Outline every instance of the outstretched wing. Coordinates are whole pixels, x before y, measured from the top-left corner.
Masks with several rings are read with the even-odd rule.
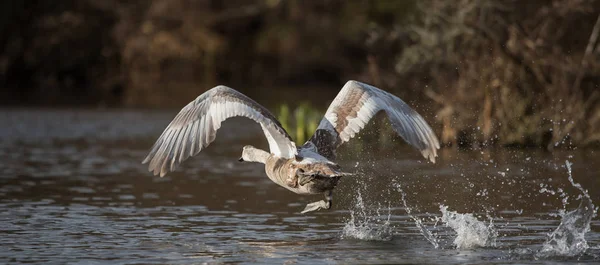
[[[195,155],[215,140],[217,130],[221,127],[221,123],[228,118],[239,116],[250,118],[260,124],[266,136],[272,154],[286,158],[293,158],[297,152],[295,144],[285,130],[273,115],[265,108],[243,94],[231,88],[224,86],[217,86],[207,91],[184,107],[167,127],[158,139],[147,156],[142,163],[149,163],[149,171],[164,177],[168,170],[173,171],[176,166],[189,157]]]
[[[421,151],[424,157],[435,163],[439,141],[427,122],[415,111],[399,98],[389,93],[372,86],[352,80],[346,83],[329,107],[325,115],[314,134],[304,147],[308,148],[313,144],[319,153],[329,159],[335,159],[335,149],[352,138],[380,111],[385,111],[391,122],[393,128],[404,140]]]

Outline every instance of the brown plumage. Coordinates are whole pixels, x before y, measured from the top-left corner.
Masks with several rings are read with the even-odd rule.
[[[320,154],[331,160],[335,159],[335,151],[339,146],[348,141],[364,128],[371,118],[381,111],[386,113],[394,129],[405,141],[419,149],[424,157],[435,163],[439,141],[425,120],[415,111],[399,98],[389,93],[367,84],[351,80],[346,83],[329,107],[315,133],[305,145],[314,145]]]
[[[156,142],[142,163],[149,163],[149,170],[156,175],[164,176],[169,170],[173,170],[186,159],[195,155],[214,141],[222,122],[230,117],[239,116],[250,118],[260,124],[269,144],[270,153],[250,146],[244,146],[240,161],[257,162],[265,164],[265,172],[272,181],[285,188],[298,194],[308,194],[325,193],[326,200],[308,204],[302,213],[322,209],[329,209],[332,204],[332,191],[342,177],[350,174],[346,173],[334,162],[336,149],[359,133],[378,112],[384,111],[390,120],[393,128],[405,141],[419,150],[424,157],[434,163],[439,145],[437,137],[424,119],[400,99],[393,95],[370,85],[351,80],[347,82],[330,105],[313,136],[304,145],[297,147],[283,127],[267,109],[236,90],[223,86],[218,86],[204,93],[184,107],[168,126]]]
[[[298,194],[318,194],[334,188],[337,184],[339,178],[350,174],[341,171],[341,166],[331,163],[303,163],[295,159],[290,159],[280,158],[270,154],[265,162],[265,171],[270,179],[281,186],[289,190]],[[307,185],[301,185],[302,178],[307,178],[313,180]],[[250,146],[246,148],[254,148]]]

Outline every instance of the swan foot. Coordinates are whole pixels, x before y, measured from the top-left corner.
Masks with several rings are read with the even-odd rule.
[[[332,191],[328,191],[325,195],[327,200],[323,200],[307,204],[305,208],[301,213],[305,213],[315,211],[322,209],[330,209],[332,205]]]
[[[329,209],[330,207],[330,206],[326,201],[322,200],[320,201],[319,201],[307,204],[305,208],[301,213],[305,213],[315,211],[322,209]]]

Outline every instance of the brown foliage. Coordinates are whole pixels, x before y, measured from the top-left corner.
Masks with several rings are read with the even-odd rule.
[[[423,79],[416,86],[427,88],[423,91],[441,107],[436,116],[442,124],[442,141],[448,144],[471,145],[487,145],[497,143],[504,145],[542,145],[550,149],[560,145],[586,145],[600,140],[600,111],[598,83],[600,79],[600,51],[596,45],[600,23],[596,1],[493,1],[463,0],[458,4],[447,1],[429,1],[419,2],[420,13],[415,22],[400,32],[410,35],[413,43],[406,47],[397,61],[396,69],[400,78],[416,75]]]
[[[111,77],[118,76],[119,68],[119,59],[118,52],[110,35],[105,27],[114,23],[116,18],[112,12],[107,12],[105,7],[93,5],[90,1],[67,0],[63,1],[4,1],[0,3],[1,16],[0,23],[0,83],[2,87],[1,98],[3,102],[15,101],[33,104],[48,103],[70,103],[81,104],[93,102],[98,98],[110,98],[118,95],[121,88],[120,82]]]
[[[484,146],[493,144],[546,146],[549,150],[556,146],[584,146],[600,142],[600,98],[598,86],[600,80],[599,0],[531,0],[388,1],[210,0],[77,0],[53,1],[32,0],[28,1],[5,1],[0,4],[0,79],[2,102],[58,104],[105,104],[119,106],[180,106],[217,83],[227,84],[250,94],[252,88],[269,86],[330,85],[336,90],[348,79],[357,79],[395,92],[427,115],[435,111],[438,130],[444,143],[457,145]]]

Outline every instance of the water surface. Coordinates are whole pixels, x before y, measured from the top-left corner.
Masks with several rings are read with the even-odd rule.
[[[595,205],[600,201],[599,155],[594,150],[573,150],[550,153],[537,150],[482,150],[470,151],[442,150],[436,164],[427,163],[417,152],[399,141],[389,143],[357,141],[340,149],[340,164],[359,175],[344,179],[334,193],[334,206],[331,210],[300,214],[305,205],[323,197],[296,195],[270,182],[260,165],[236,162],[245,144],[267,148],[259,126],[243,119],[233,119],[225,123],[213,144],[165,178],[154,177],[140,164],[154,141],[174,116],[176,111],[78,110],[0,110],[0,161],[0,263],[25,263],[188,264],[206,262],[300,264],[329,263],[437,263],[441,264],[486,263],[551,263],[573,262],[594,263],[600,261],[600,220],[594,216],[586,232],[585,219],[598,211],[578,208],[585,194],[570,183],[565,160],[571,162],[574,182],[580,183]],[[561,225],[561,219],[582,223],[586,247],[583,251],[542,253],[550,236]],[[564,218],[570,210],[572,219]]]

